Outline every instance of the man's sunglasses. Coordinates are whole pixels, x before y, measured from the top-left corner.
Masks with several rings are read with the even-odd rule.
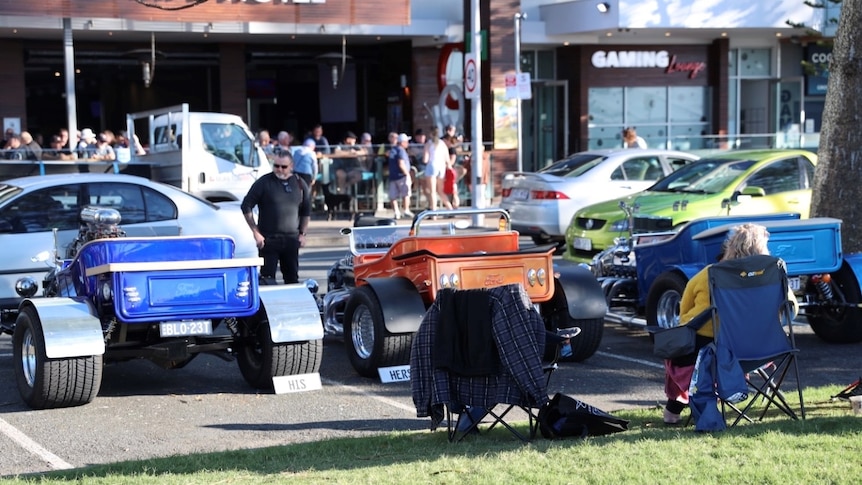
[[[277,169],[285,169],[289,167],[289,165],[285,165],[273,164],[273,167]]]

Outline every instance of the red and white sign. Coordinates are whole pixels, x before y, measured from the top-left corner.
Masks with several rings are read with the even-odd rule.
[[[465,62],[464,69],[464,87],[465,97],[469,99],[474,99],[479,96],[480,88],[480,84],[479,73],[477,68],[476,57],[474,53],[469,53],[464,55]]]
[[[507,73],[505,76],[505,95],[506,99],[531,99],[531,83],[529,71],[524,73]]]

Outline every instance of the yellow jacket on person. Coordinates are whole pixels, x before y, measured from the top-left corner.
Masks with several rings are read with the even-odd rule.
[[[680,303],[680,325],[685,325],[698,315],[707,309],[711,304],[708,282],[708,270],[710,266],[707,266],[696,274],[686,285]],[[709,321],[697,331],[697,334],[707,337],[714,338],[713,322]],[[793,306],[792,314],[794,318],[798,312],[798,303],[792,290],[788,287],[788,298]]]

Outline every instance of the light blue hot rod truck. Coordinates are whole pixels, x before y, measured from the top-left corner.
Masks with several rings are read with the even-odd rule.
[[[82,228],[65,257],[54,256],[54,266],[42,283],[42,297],[36,295],[40,285],[31,278],[19,279],[15,289],[23,298],[14,319],[4,318],[0,330],[12,335],[14,372],[21,397],[31,408],[42,409],[81,405],[93,401],[99,390],[104,363],[143,358],[169,369],[182,368],[202,352],[237,360],[244,379],[254,388],[271,389],[277,393],[319,388],[323,330],[315,298],[304,285],[259,286],[258,275],[259,258],[234,258],[234,240],[225,236],[126,238],[119,225],[121,215],[114,209],[87,207],[81,211]]]
[[[785,260],[790,283],[800,304],[800,314],[822,340],[833,343],[854,343],[862,340],[862,254],[843,254],[841,246],[841,220],[832,218],[800,219],[799,214],[788,213],[754,216],[725,216],[697,219],[672,229],[670,218],[630,215],[634,232],[594,258],[590,266],[602,286],[609,309],[605,320],[630,325],[667,328],[678,325],[680,299],[687,281],[707,265],[716,261],[722,242],[733,227],[748,221],[765,226],[770,234],[768,245],[771,254]]]

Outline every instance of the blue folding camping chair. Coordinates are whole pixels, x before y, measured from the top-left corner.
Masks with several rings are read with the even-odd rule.
[[[716,327],[714,346],[702,350],[697,363],[697,379],[693,379],[692,412],[697,422],[709,408],[704,406],[703,397],[722,402],[722,417],[726,423],[725,405],[737,413],[731,427],[742,419],[753,421],[749,414],[757,402],[764,403],[758,417],[760,421],[773,406],[794,420],[806,417],[796,357],[798,353],[792,326],[793,306],[789,299],[785,263],[778,258],[767,255],[755,255],[748,257],[725,261],[712,265],[708,271],[712,319]],[[741,390],[730,382],[735,375],[744,380],[741,394],[749,393],[749,400],[744,406],[736,404],[727,396]],[[781,388],[785,385],[795,385],[798,396],[799,416]],[[698,423],[698,429],[711,430],[708,424]],[[792,379],[786,379],[792,370]]]

